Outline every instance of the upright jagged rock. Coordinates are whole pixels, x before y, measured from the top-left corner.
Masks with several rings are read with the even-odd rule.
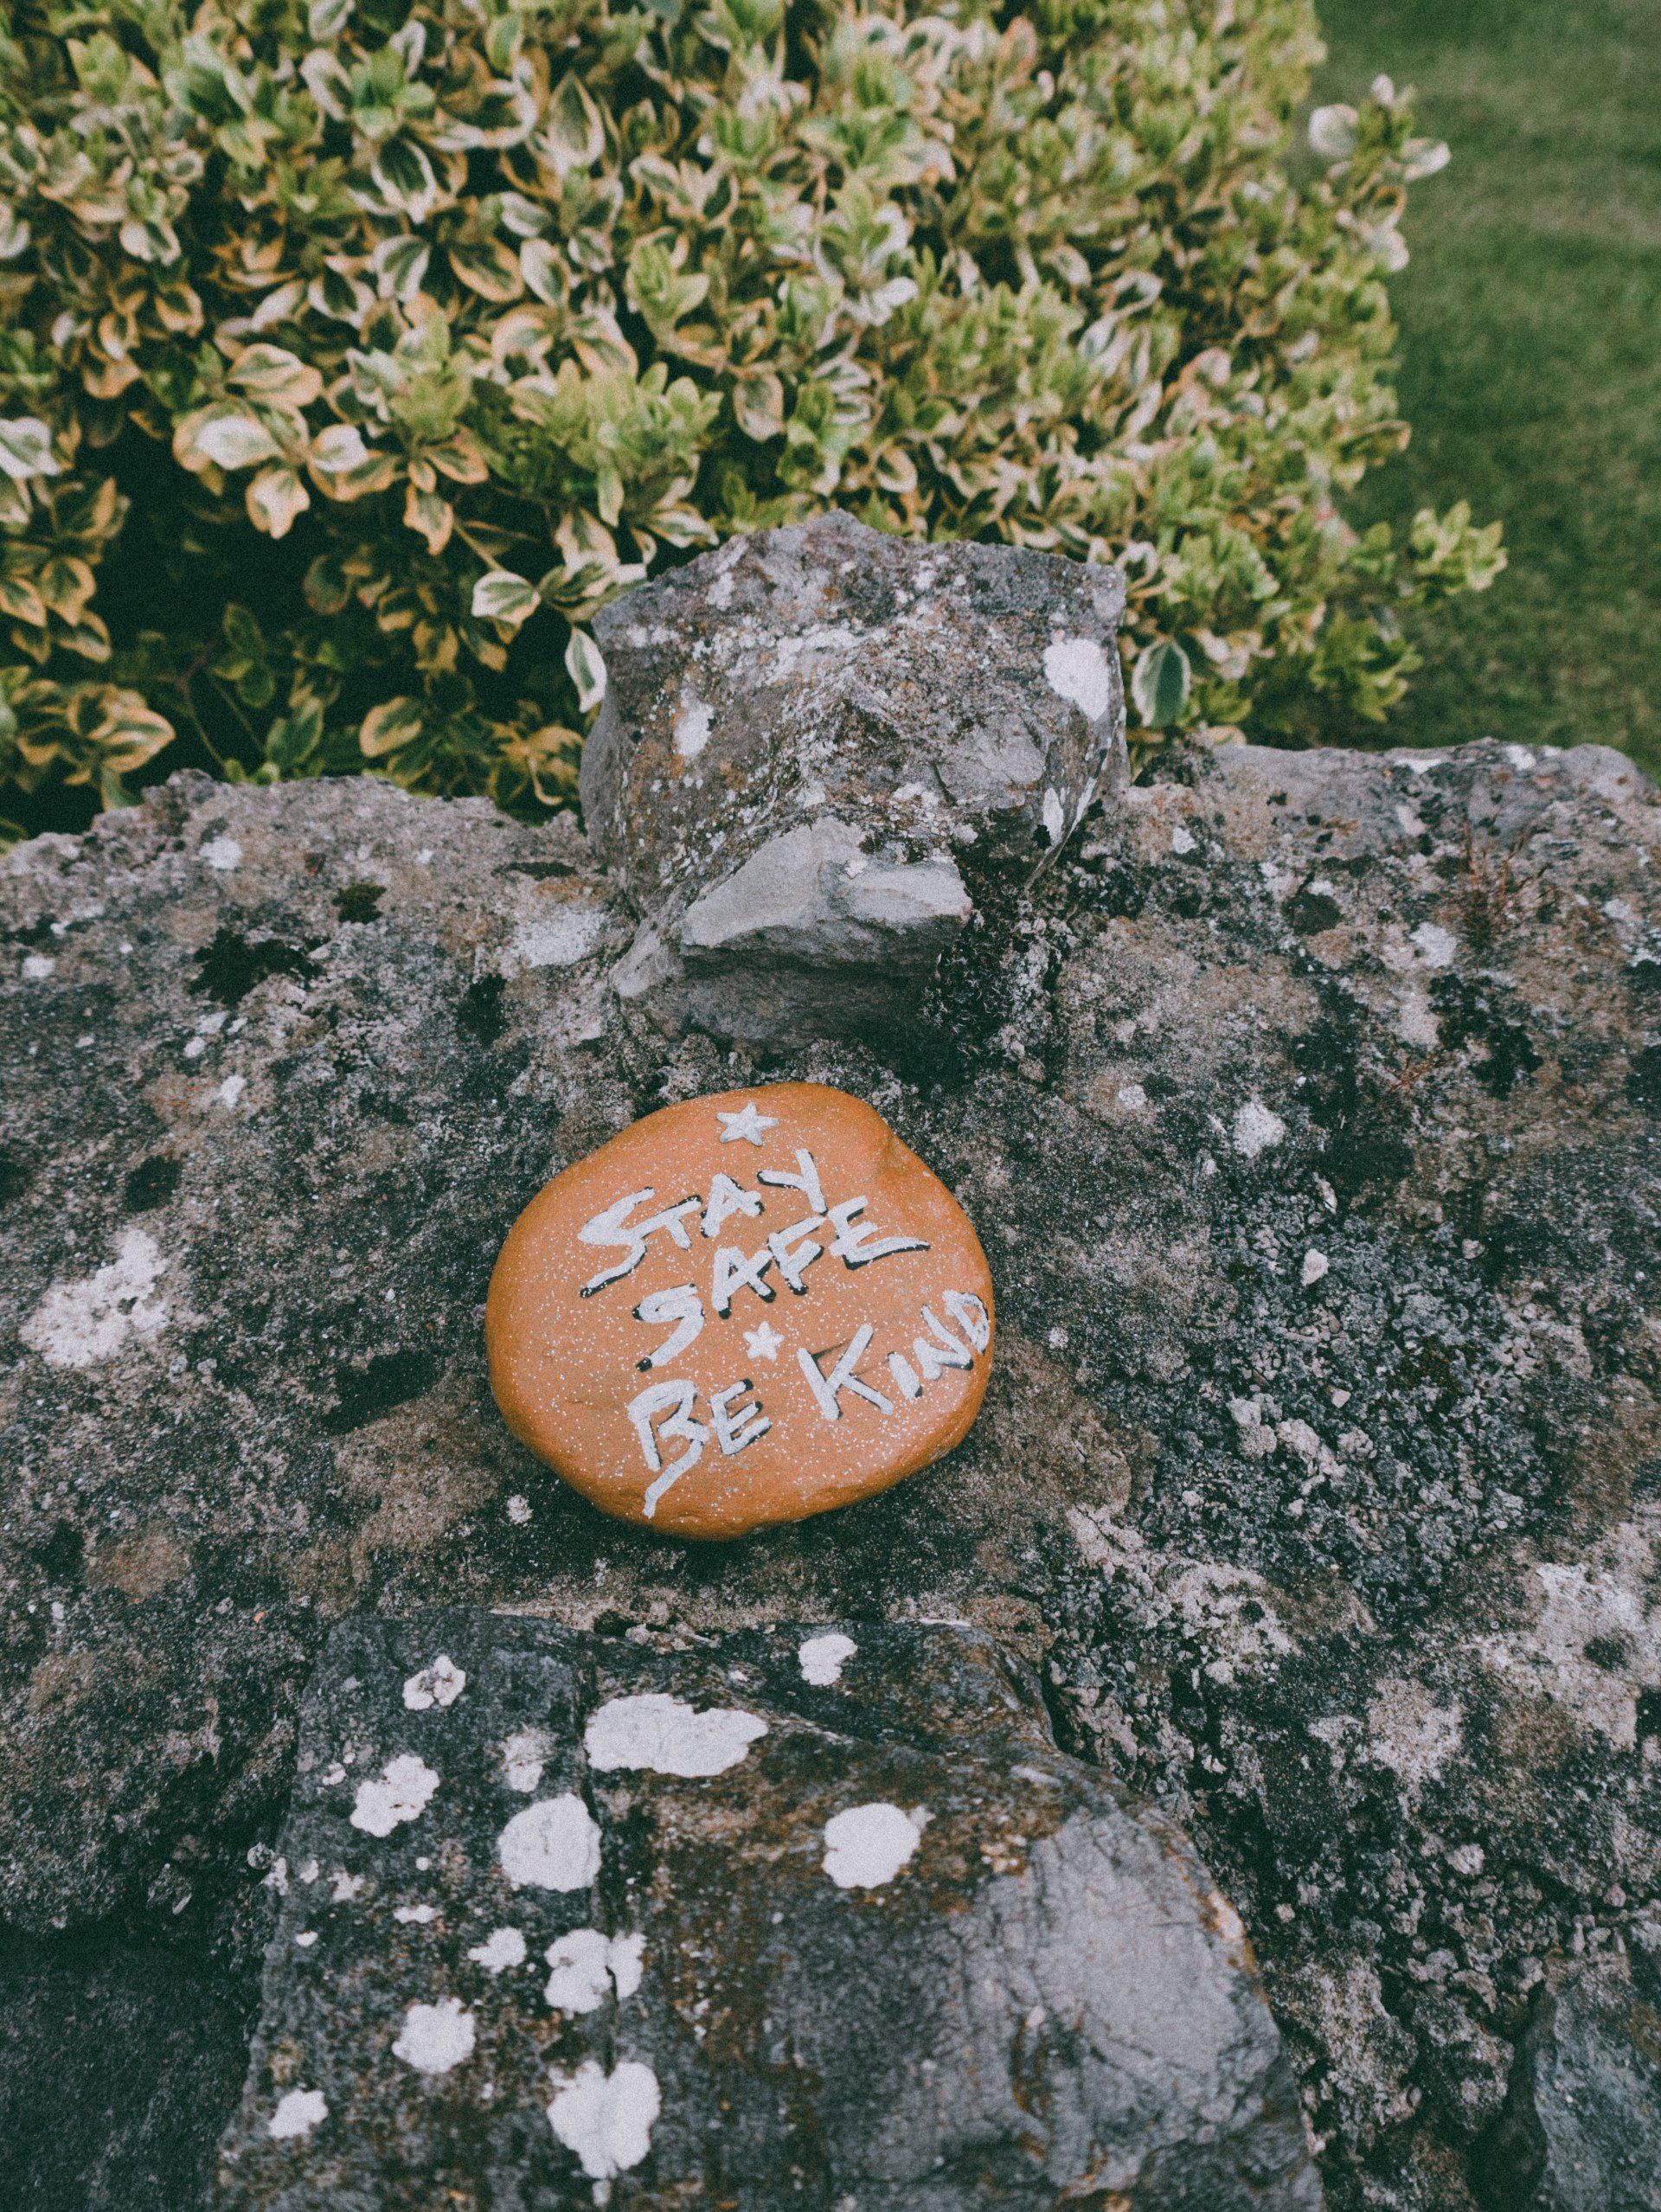
[[[1115,634],[1125,597],[1117,573],[1002,546],[914,544],[837,515],[740,540],[613,602],[596,622],[609,669],[606,704],[584,758],[581,793],[588,833],[645,919],[621,987],[636,996],[655,990],[719,1035],[784,1044],[903,1022],[973,909],[973,887],[1001,871],[1028,872],[1054,852],[1126,763]]]
[[[779,1625],[726,1638],[581,1637],[544,1623],[449,1612],[401,1624],[362,1620],[336,1632],[307,1704],[294,1805],[280,1842],[283,1900],[246,2095],[221,2154],[217,2212],[312,2205],[580,2204],[590,2195],[631,2212],[717,2202],[737,2211],[959,2212],[1115,2200],[1150,2212],[1315,2212],[1321,2199],[1289,2079],[1236,1917],[1176,1830],[1054,1747],[1034,1680],[980,1633],[946,1627]]]

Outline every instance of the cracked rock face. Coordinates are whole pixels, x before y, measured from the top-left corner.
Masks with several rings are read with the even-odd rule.
[[[1661,2204],[1661,2168],[1656,2161],[1656,2115],[1661,2109],[1661,1942],[1636,1948],[1632,1958],[1554,1964],[1522,2044],[1508,2101],[1491,2142],[1498,2196],[1524,2212],[1654,2212]]]
[[[667,1003],[718,1035],[758,1042],[855,1033],[904,1018],[973,910],[972,885],[1004,870],[1029,873],[1057,848],[1124,766],[1122,700],[1114,639],[1125,594],[1117,573],[1004,547],[912,545],[837,515],[739,540],[622,599],[597,619],[608,670],[607,699],[584,759],[581,797],[591,835],[646,921],[626,987],[638,992],[674,983]]]
[[[773,1628],[721,1638],[582,1637],[543,1623],[453,1612],[338,1631],[307,1702],[294,1805],[279,1846],[282,1901],[245,2094],[221,2150],[215,2206],[581,2203],[595,2192],[620,2209],[720,2201],[741,2212],[855,2203],[878,2212],[952,2212],[1087,2200],[1226,2212],[1311,2212],[1320,2201],[1290,2081],[1235,1919],[1180,1834],[1054,1746],[1032,1677],[973,1631],[911,1627]],[[442,1707],[421,1702],[434,1664],[455,1688]],[[419,1779],[399,1797],[381,1779],[405,1767]]]
[[[1641,1977],[1661,1933],[1661,1491],[1656,1324],[1661,1102],[1661,811],[1647,783],[1616,755],[1478,746],[1446,758],[1242,752],[1171,761],[1087,824],[1027,890],[968,923],[927,989],[914,1034],[751,1048],[661,1030],[613,986],[638,920],[575,836],[360,782],[236,791],[182,779],[80,840],[40,839],[0,862],[5,1101],[0,1217],[0,1452],[6,1468],[0,1850],[4,1914],[56,1963],[0,1950],[0,1996],[164,1950],[209,1986],[219,1929],[253,1930],[292,1780],[300,1690],[336,1616],[447,1604],[533,1610],[568,1627],[728,1634],[779,1620],[963,1619],[1040,1664],[1064,1743],[1178,1819],[1247,1926],[1339,2212],[1506,2212],[1519,2100],[1543,2079],[1535,2039],[1571,1967]],[[965,1204],[994,1275],[1000,1348],[977,1427],[937,1466],[850,1512],[708,1551],[606,1524],[507,1435],[488,1396],[479,1313],[502,1235],[542,1183],[647,1110],[698,1093],[799,1077],[865,1097]],[[1644,2013],[1600,2001],[1598,2036],[1633,2052]],[[79,2075],[42,2061],[27,2093],[40,2113]],[[1619,2130],[1660,2171],[1636,2091]],[[191,2202],[183,2182],[151,2198],[124,2184],[122,2212]],[[1536,2205],[1574,2203],[1542,2153]],[[39,2208],[96,2203],[79,2171]]]

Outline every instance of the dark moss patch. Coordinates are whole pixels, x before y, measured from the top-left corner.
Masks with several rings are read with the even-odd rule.
[[[123,1189],[124,1205],[128,1213],[148,1211],[163,1204],[176,1193],[183,1176],[183,1163],[175,1157],[159,1154],[151,1156],[138,1164],[126,1177]]]
[[[1661,1112],[1661,1046],[1651,1046],[1632,1055],[1626,1083],[1626,1096],[1632,1104],[1651,1113]]]
[[[9,1204],[22,1195],[32,1181],[32,1172],[16,1147],[0,1144],[0,1207]]]
[[[368,923],[376,920],[382,901],[386,894],[385,887],[370,882],[358,882],[346,887],[336,898],[337,911],[343,923]]]
[[[59,1520],[48,1538],[34,1550],[34,1557],[54,1586],[63,1587],[79,1580],[84,1554],[84,1540],[80,1531],[66,1520]]]
[[[410,1348],[372,1357],[364,1366],[339,1363],[333,1376],[337,1405],[324,1418],[322,1426],[327,1433],[342,1434],[362,1426],[423,1393],[435,1381],[439,1364],[432,1353],[420,1348]]]
[[[1286,903],[1284,913],[1292,927],[1300,935],[1313,936],[1335,926],[1342,920],[1342,909],[1331,895],[1305,888]]]
[[[1533,1074],[1542,1064],[1526,1029],[1505,1012],[1497,997],[1478,984],[1450,974],[1440,977],[1431,984],[1430,999],[1440,1020],[1445,1042],[1452,1048],[1473,1047],[1478,1059],[1472,1071],[1481,1087],[1497,1099],[1510,1098],[1519,1081]]]
[[[465,990],[456,1015],[458,1028],[485,1046],[496,1043],[503,1035],[507,1022],[501,1003],[504,985],[502,977],[494,975],[478,978]]]
[[[296,944],[273,936],[252,939],[228,927],[221,927],[208,946],[196,955],[198,972],[190,988],[232,1009],[258,984],[278,973],[308,981],[315,973],[311,957],[317,940]]]

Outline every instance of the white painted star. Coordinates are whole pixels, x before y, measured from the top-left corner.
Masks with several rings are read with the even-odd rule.
[[[737,1112],[718,1112],[717,1117],[723,1125],[721,1141],[723,1144],[741,1139],[760,1148],[764,1140],[763,1132],[777,1125],[777,1119],[762,1116],[753,1100]]]
[[[746,1350],[751,1358],[775,1361],[784,1341],[783,1337],[765,1322],[758,1329],[746,1332]]]

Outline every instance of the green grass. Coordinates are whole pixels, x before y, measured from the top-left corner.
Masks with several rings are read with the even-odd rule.
[[[1414,259],[1391,288],[1401,333],[1401,406],[1414,433],[1408,452],[1363,488],[1361,519],[1406,520],[1416,509],[1469,497],[1478,520],[1504,519],[1510,565],[1490,592],[1435,611],[1415,628],[1425,665],[1391,727],[1392,742],[1436,746],[1491,734],[1517,742],[1611,743],[1661,776],[1661,0],[1318,0],[1330,53],[1318,98],[1353,100],[1380,70],[1419,90],[1419,128],[1452,144],[1453,165],[1414,189],[1405,228]]]

